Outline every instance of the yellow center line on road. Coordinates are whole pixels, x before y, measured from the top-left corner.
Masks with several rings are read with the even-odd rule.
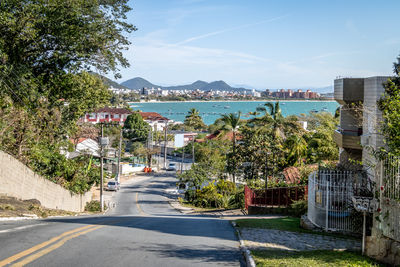
[[[141,215],[145,215],[145,216],[149,214],[146,214],[142,209],[139,203],[138,198],[139,193],[136,193],[135,202],[136,200],[136,205],[138,210]]]
[[[86,230],[66,237],[62,239],[56,243],[32,255],[31,255],[23,260],[12,265],[10,266],[15,267],[21,267],[43,256],[60,247],[63,245],[69,240],[88,233],[97,229],[105,227],[105,225],[100,225]]]
[[[10,257],[0,261],[0,267],[2,267],[15,261],[19,260],[19,259],[28,255],[46,246],[64,237],[88,228],[96,226],[97,225],[88,225],[86,226],[80,227],[70,231],[64,232],[64,233],[49,240],[34,246],[26,250],[16,254]]]

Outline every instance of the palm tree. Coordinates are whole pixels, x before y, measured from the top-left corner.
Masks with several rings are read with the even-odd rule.
[[[289,150],[289,157],[295,159],[297,164],[301,165],[301,161],[307,150],[307,144],[306,142],[301,136],[297,135],[291,135],[286,141],[286,145]]]
[[[265,176],[266,182],[268,179],[268,173],[267,171],[268,161],[273,161],[274,163],[282,150],[283,146],[283,142],[286,138],[287,133],[293,133],[299,130],[299,126],[296,119],[292,117],[286,119],[282,114],[279,102],[274,103],[268,102],[261,107],[257,107],[257,111],[264,114],[260,117],[252,118],[251,122],[255,129],[260,133],[267,134],[271,134],[271,144],[269,148],[271,150],[266,152],[267,154],[271,154],[271,157],[265,156]]]
[[[185,118],[194,118],[199,117],[199,113],[200,114],[198,110],[194,108],[191,108]]]
[[[257,107],[257,111],[262,112],[265,114],[261,117],[257,118],[255,118],[255,122],[261,124],[266,124],[272,127],[274,139],[276,139],[280,138],[285,139],[284,129],[285,125],[285,118],[283,117],[279,102],[276,102],[275,105],[269,102],[267,102],[261,107]]]
[[[198,110],[194,108],[191,108],[185,118],[184,124],[196,130],[204,129],[206,126],[203,121]]]
[[[233,159],[234,159],[233,163],[233,167],[232,174],[234,184],[236,182],[235,178],[236,166],[235,158],[236,148],[237,134],[239,130],[240,126],[242,126],[244,122],[240,119],[241,115],[241,114],[240,110],[237,114],[233,113],[228,114],[224,114],[221,118],[220,123],[220,134],[225,134],[229,132],[233,133],[232,134],[232,145]]]

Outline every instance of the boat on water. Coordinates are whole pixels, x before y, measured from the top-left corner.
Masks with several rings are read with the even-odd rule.
[[[225,109],[229,109],[231,107],[229,106],[224,106]]]
[[[318,113],[318,110],[314,109],[313,109],[309,112],[312,113]]]

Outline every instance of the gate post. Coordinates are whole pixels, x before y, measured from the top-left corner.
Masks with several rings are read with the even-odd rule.
[[[329,180],[327,180],[326,183],[326,212],[325,221],[326,219],[325,225],[326,223],[325,227],[325,230],[328,231],[329,221],[329,192],[330,194],[329,189]]]

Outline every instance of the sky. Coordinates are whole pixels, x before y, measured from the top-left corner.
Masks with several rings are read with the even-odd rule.
[[[132,0],[128,3],[133,9],[128,15],[128,21],[136,26],[139,30],[127,36],[132,44],[124,54],[132,66],[121,70],[122,78],[120,82],[136,77],[142,77],[157,85],[174,85],[191,83],[197,80],[211,81],[222,80],[233,86],[243,86],[256,89],[277,88],[313,88],[331,86],[335,77],[362,77],[393,74],[393,64],[400,52],[400,29],[398,12],[400,8],[400,0],[345,0],[312,0]]]

